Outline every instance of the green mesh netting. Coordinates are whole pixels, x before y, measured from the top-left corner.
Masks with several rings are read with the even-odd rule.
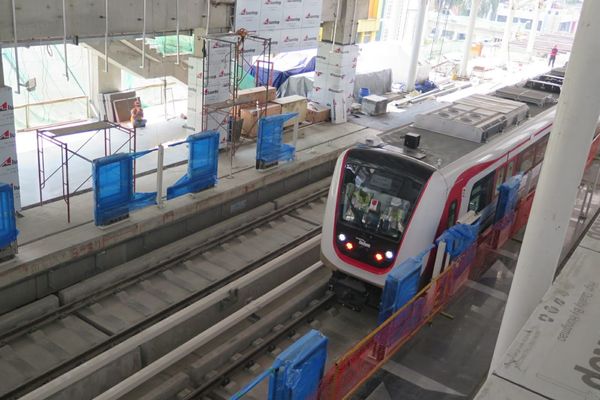
[[[147,42],[163,55],[175,55],[177,52],[177,35],[170,35],[168,36],[159,36],[153,39],[148,39]],[[194,45],[193,36],[181,35],[179,37],[179,44],[180,54],[189,54],[193,53]]]

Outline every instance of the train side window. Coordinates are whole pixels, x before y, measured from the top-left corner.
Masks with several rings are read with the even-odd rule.
[[[519,168],[519,172],[524,173],[531,169],[533,165],[534,152],[535,148],[536,147],[532,146],[526,150],[521,154],[520,159]]]
[[[456,219],[457,201],[458,200],[453,200],[450,205],[449,207],[447,223],[447,228],[448,228],[452,227],[455,223]]]
[[[534,165],[536,165],[542,162],[543,161],[548,142],[549,138],[547,135],[546,137],[540,140],[536,146],[536,148],[534,160]]]
[[[496,181],[495,188],[496,192],[498,191],[499,187],[505,180],[505,173],[506,171],[504,166],[501,166],[496,172]]]
[[[477,213],[484,209],[492,200],[492,184],[493,186],[495,172],[492,172],[478,181],[473,186],[470,197],[468,210],[473,211]]]
[[[510,177],[514,176],[514,172],[515,160],[512,160],[508,163],[506,176],[509,177]]]

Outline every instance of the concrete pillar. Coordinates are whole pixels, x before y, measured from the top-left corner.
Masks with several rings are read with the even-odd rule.
[[[120,91],[121,89],[121,69],[115,65],[111,65],[107,72],[104,71],[104,58],[96,55],[90,52],[89,58],[90,72],[89,76],[90,82],[90,100],[95,110],[100,118],[104,119],[104,105],[99,94]]]
[[[600,63],[600,21],[597,17],[600,13],[600,0],[585,0],[582,7],[581,16],[557,109],[556,115],[539,180],[533,204],[501,326],[490,371],[499,363],[514,338],[552,283],[561,252],[576,196],[577,189],[583,175],[584,168],[600,112],[600,72],[597,67]]]
[[[422,42],[422,37],[425,21],[428,0],[420,0],[418,14],[416,24],[410,59],[410,62],[407,80],[407,92],[414,90],[415,86],[416,75],[418,64],[419,53]]]
[[[501,44],[500,56],[502,65],[508,66],[510,61],[509,56],[509,42],[511,38],[512,22],[514,15],[514,0],[508,0],[508,13],[504,31],[503,38]]]
[[[463,53],[463,58],[461,62],[460,71],[460,77],[467,77],[467,70],[473,36],[477,15],[478,10],[479,8],[480,0],[471,0],[471,8],[470,12],[468,29],[465,42],[465,45]]]
[[[526,52],[530,58],[533,56],[534,45],[537,34],[537,27],[539,23],[540,12],[543,5],[543,1],[535,1],[535,6],[534,15],[531,28],[529,34]]]
[[[336,12],[336,17],[335,21],[322,22],[322,40],[327,41],[333,41],[337,44],[344,45],[356,44],[356,32],[359,19],[364,19],[368,18],[368,10],[369,2],[361,0],[334,0]]]

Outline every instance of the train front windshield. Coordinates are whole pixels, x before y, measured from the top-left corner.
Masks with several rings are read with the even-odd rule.
[[[354,149],[349,152],[343,169],[342,186],[339,199],[336,231],[338,248],[345,254],[376,267],[386,267],[392,262],[399,243],[403,235],[419,196],[432,171],[421,163],[381,151],[364,149]]]

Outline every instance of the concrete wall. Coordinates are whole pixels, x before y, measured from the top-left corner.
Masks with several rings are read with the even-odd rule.
[[[0,292],[0,314],[4,313],[43,297],[118,265],[140,256],[150,251],[239,214],[332,175],[335,163],[335,158],[324,161],[302,171],[208,208],[204,208],[195,214],[128,239],[101,251],[88,254],[74,261],[66,263],[27,278],[7,287],[2,288]]]

